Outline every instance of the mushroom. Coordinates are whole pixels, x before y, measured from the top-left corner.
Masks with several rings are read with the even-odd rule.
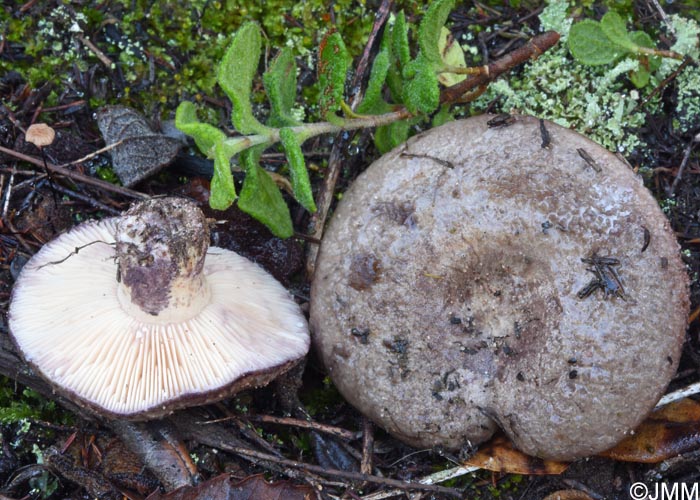
[[[44,123],[37,123],[29,126],[26,131],[25,138],[26,142],[33,144],[40,149],[47,146],[51,145],[55,139],[55,132],[53,128]]]
[[[243,389],[264,385],[294,365],[308,351],[309,337],[306,320],[286,290],[263,269],[232,251],[210,247],[207,221],[193,202],[176,198],[151,199],[133,206],[123,216],[85,223],[51,241],[28,261],[14,285],[9,313],[9,326],[12,338],[24,359],[62,394],[82,406],[111,417],[140,420],[162,416],[178,408],[217,401]]]
[[[481,116],[447,124],[416,136],[372,164],[345,193],[323,239],[312,286],[310,318],[313,342],[338,389],[349,402],[396,437],[413,446],[455,449],[487,440],[500,426],[521,451],[547,459],[571,460],[607,449],[630,433],[651,410],[675,372],[684,340],[689,301],[687,276],[674,235],[658,205],[634,172],[613,154],[574,131],[529,116],[498,117]]]

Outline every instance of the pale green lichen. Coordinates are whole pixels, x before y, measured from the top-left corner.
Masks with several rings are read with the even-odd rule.
[[[696,131],[700,125],[700,73],[695,68],[681,72],[676,79],[677,99],[677,104],[674,122],[674,128],[682,133]],[[696,61],[700,58],[700,25],[694,20],[675,15],[670,16],[671,29],[675,35],[676,40],[671,49],[691,58]],[[667,68],[662,68],[669,74],[679,66],[680,62],[668,59]]]
[[[542,29],[546,32],[550,30],[555,31],[561,35],[560,43],[566,42],[573,20],[568,17],[568,8],[569,6],[567,1],[553,1],[541,12],[539,17]]]
[[[676,40],[670,49],[687,56],[697,61],[700,57],[700,45],[699,41],[700,31],[700,27],[695,20],[682,17],[678,15],[671,15],[670,19],[672,30]]]
[[[700,72],[696,71],[685,71],[679,75],[676,81],[677,89],[677,107],[676,120],[674,120],[674,128],[683,133],[695,131],[700,127]]]
[[[511,80],[500,80],[491,85],[488,92],[476,104],[483,105],[497,98],[502,110],[528,114],[548,119],[563,126],[573,128],[585,134],[609,149],[629,153],[641,143],[638,137],[628,133],[628,129],[641,126],[645,121],[645,112],[635,110],[641,98],[636,90],[628,90],[615,78],[620,74],[635,68],[638,63],[625,59],[612,68],[591,67],[579,64],[570,57],[566,46],[560,44],[527,66],[522,76]]]
[[[631,57],[620,60],[614,65],[586,66],[579,63],[570,56],[566,42],[571,22],[567,15],[569,4],[567,0],[552,0],[540,15],[543,30],[556,30],[562,37],[558,45],[527,65],[519,77],[493,83],[486,94],[475,103],[478,109],[497,99],[500,110],[534,115],[580,131],[605,147],[626,154],[645,149],[637,131],[645,124],[648,114],[660,113],[658,96],[641,105],[643,97],[679,65],[677,60],[665,63],[653,77],[651,86],[640,91],[634,90],[627,78],[628,73],[638,68],[639,61]],[[700,115],[699,88],[700,78],[695,71],[687,71],[678,76],[678,123],[684,131],[696,126]],[[697,22],[671,15],[672,26],[678,38],[672,49],[690,55],[697,51]]]

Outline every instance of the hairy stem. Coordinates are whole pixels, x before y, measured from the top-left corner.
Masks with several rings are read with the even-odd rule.
[[[560,35],[552,30],[543,34],[536,36],[526,44],[492,63],[478,68],[470,68],[476,75],[441,91],[440,104],[461,102],[464,94],[476,88],[481,87],[494,80],[507,71],[531,58],[536,58],[557,43]],[[330,134],[367,128],[374,128],[416,116],[401,105],[394,111],[380,115],[361,116],[349,118],[341,118],[336,124],[328,121],[300,125],[289,128],[303,141],[319,135]],[[280,141],[280,129],[271,129],[269,133],[246,136],[249,145],[243,148],[261,144],[271,145]]]
[[[683,60],[684,56],[681,54],[674,51],[668,50],[650,48],[639,46],[637,48],[637,52],[649,56],[654,56],[671,58],[679,60]]]

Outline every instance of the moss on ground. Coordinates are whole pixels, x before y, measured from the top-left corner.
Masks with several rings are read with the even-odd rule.
[[[268,38],[268,47],[290,46],[309,69],[313,69],[315,52],[321,37],[333,28],[341,32],[351,54],[360,55],[370,31],[376,8],[362,0],[336,0],[331,6],[320,0],[301,2],[289,0],[273,0],[263,3],[244,0],[203,0],[164,2],[140,0],[114,0],[102,3],[92,2],[81,5],[71,2],[58,0],[51,2],[38,2],[25,12],[19,12],[22,1],[7,2],[0,9],[0,34],[6,43],[0,62],[0,76],[16,70],[35,89],[49,82],[53,89],[43,105],[52,106],[66,98],[65,90],[70,89],[75,98],[87,98],[93,108],[110,103],[130,105],[145,110],[160,109],[173,110],[181,100],[215,95],[215,68],[236,29],[244,22],[254,20],[261,24]],[[402,1],[398,5],[412,13],[421,10],[425,1]]]

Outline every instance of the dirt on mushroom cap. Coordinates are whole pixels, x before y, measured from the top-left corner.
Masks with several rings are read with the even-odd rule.
[[[684,338],[688,304],[687,278],[672,231],[655,201],[632,171],[612,154],[576,133],[544,121],[551,143],[542,148],[540,121],[519,115],[511,125],[490,129],[484,116],[445,125],[417,136],[379,160],[357,179],[340,204],[322,245],[312,291],[311,318],[313,340],[337,387],[350,402],[397,437],[412,445],[456,448],[487,439],[499,425],[524,452],[548,458],[569,459],[589,455],[612,446],[638,424],[651,409],[675,371]]]

